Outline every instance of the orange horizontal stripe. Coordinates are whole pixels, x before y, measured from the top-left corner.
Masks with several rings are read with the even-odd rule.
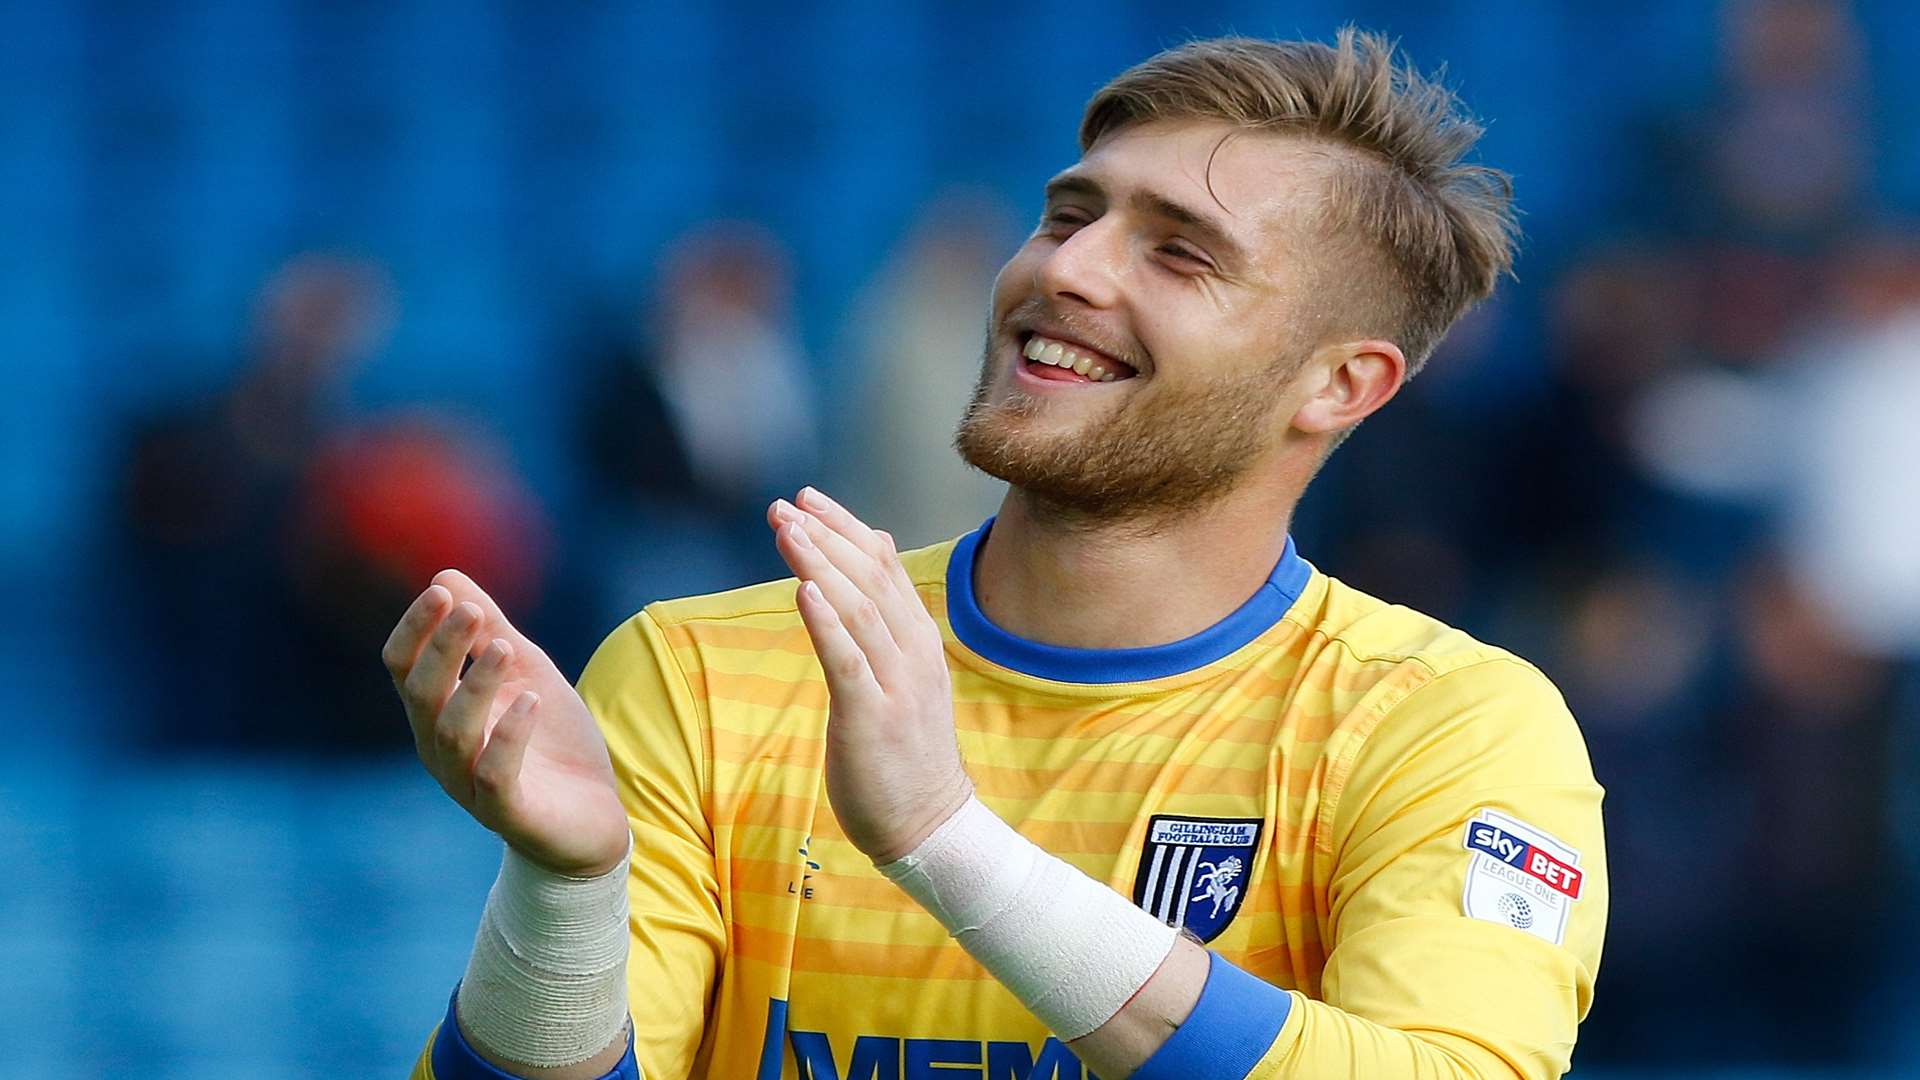
[[[1277,742],[1298,751],[1309,750],[1319,742],[1288,735],[1287,729],[1297,718],[1265,716],[1209,717],[1204,711],[1116,716],[1097,729],[1065,734],[1031,734],[994,721],[1006,719],[962,705],[955,712],[956,729],[964,739],[1004,751],[1004,756],[1029,759],[1054,757],[1077,761],[1094,748],[1124,754],[1126,760],[1166,758],[1187,743],[1194,753],[1216,755],[1251,751],[1263,755]],[[825,733],[825,708],[798,708],[782,703],[745,703],[753,707],[779,710],[778,715],[758,716],[736,710],[711,726],[712,751],[718,758],[736,760],[764,756],[768,745],[782,739],[804,739],[817,745]],[[1098,747],[1101,740],[1116,740],[1116,746]],[[730,702],[717,698],[714,704],[723,708]]]
[[[1320,705],[1309,691],[1292,697],[1276,694],[1228,702],[1201,695],[1189,696],[1173,706],[1166,702],[1128,703],[1100,709],[1053,705],[1023,700],[978,700],[956,697],[955,722],[960,731],[1053,741],[1063,738],[1097,739],[1121,732],[1234,742],[1312,744],[1324,741],[1361,706],[1361,698]],[[739,726],[741,707],[825,716],[830,698],[824,681],[785,679],[758,673],[730,673],[708,670],[703,691],[715,728],[731,728],[744,734],[762,727],[798,722],[785,715]]]
[[[813,828],[819,804],[815,793],[804,795],[791,795],[754,790],[742,794],[716,808],[719,819],[736,832],[743,828],[776,828],[797,831],[803,835]],[[736,836],[731,845],[737,849],[742,841]]]
[[[1271,798],[1278,801],[1283,832],[1274,844],[1292,850],[1282,837],[1296,837],[1313,829],[1316,815],[1309,812],[1309,801],[1318,795],[1318,781],[1323,761],[1283,772],[1279,789],[1271,789],[1264,771],[1172,766],[1103,766],[1055,777],[1042,786],[1043,777],[974,762],[967,766],[982,797],[1018,828],[1036,823],[1058,828],[1076,825],[1126,826],[1178,798],[1183,812],[1238,814]],[[811,764],[804,766],[781,764],[789,791],[732,789],[725,769],[715,770],[721,789],[713,799],[713,823],[716,829],[764,827],[820,831],[833,821],[832,813],[821,813],[819,770]],[[1059,804],[1076,796],[1086,801],[1078,811]],[[1222,804],[1217,812],[1201,808],[1204,803]]]
[[[975,961],[956,945],[928,947],[854,943],[804,943],[792,950],[790,967],[793,972],[845,977],[861,977],[968,982],[992,981],[992,977]],[[783,944],[770,942],[765,945],[755,944],[753,950],[786,948]]]
[[[735,956],[759,961],[781,968],[788,967],[794,950],[794,938],[790,932],[775,931],[743,924],[732,924],[729,928],[729,942],[730,958]]]
[[[803,863],[797,859],[784,861],[735,856],[728,861],[731,871],[730,885],[735,893],[752,892],[776,896],[788,895],[788,887],[802,881]]]
[[[918,946],[841,942],[804,942],[794,950],[792,967],[795,972],[808,972],[839,976],[863,976],[975,982],[993,979],[977,962],[956,944],[936,946]]]
[[[1318,651],[1303,672],[1301,656],[1284,652],[1284,642],[1269,642],[1251,657],[1253,662],[1240,665],[1219,664],[1209,681],[1157,690],[1133,688],[1113,697],[1146,698],[1231,691],[1253,698],[1354,694],[1366,692],[1394,674],[1422,680],[1430,677],[1425,665],[1412,665],[1397,657],[1363,660],[1344,652]],[[689,668],[702,667],[714,675],[738,678],[759,674],[774,656],[778,667],[809,675],[819,671],[810,640],[796,621],[795,629],[773,631],[737,626],[704,626],[699,638],[674,644],[676,659]],[[954,678],[976,685],[988,695],[1011,693],[1030,696],[1047,693],[1047,684],[1009,688],[990,673],[961,668]],[[1087,687],[1074,685],[1072,697],[1086,696]]]

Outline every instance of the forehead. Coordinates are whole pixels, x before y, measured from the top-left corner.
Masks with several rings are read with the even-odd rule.
[[[1262,248],[1261,239],[1281,237],[1309,223],[1323,200],[1336,149],[1309,137],[1287,132],[1252,130],[1213,120],[1169,119],[1128,126],[1099,140],[1067,174],[1092,178],[1118,203],[1142,191],[1157,195],[1212,218],[1251,249]]]

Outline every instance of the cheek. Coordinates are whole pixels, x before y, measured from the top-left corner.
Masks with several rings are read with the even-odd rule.
[[[1183,382],[1207,380],[1225,373],[1242,348],[1243,329],[1229,319],[1225,319],[1192,289],[1145,288],[1136,293],[1137,301],[1132,307],[1132,329],[1138,343],[1153,360],[1157,370],[1174,376]]]

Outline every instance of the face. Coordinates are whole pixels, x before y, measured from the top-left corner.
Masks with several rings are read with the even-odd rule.
[[[1042,222],[995,280],[982,373],[955,443],[968,462],[1058,509],[1097,519],[1130,519],[1171,513],[1218,499],[1278,450],[1301,399],[1293,382],[1314,344],[1302,328],[1310,325],[1311,209],[1323,191],[1326,160],[1310,143],[1287,135],[1239,131],[1215,122],[1162,121],[1130,127],[1102,139],[1080,162],[1049,182]]]

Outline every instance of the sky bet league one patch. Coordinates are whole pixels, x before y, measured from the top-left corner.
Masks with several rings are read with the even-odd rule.
[[[1463,896],[1464,913],[1473,918],[1498,923],[1528,932],[1556,945],[1563,942],[1571,905],[1579,900],[1584,880],[1578,852],[1535,828],[1485,808],[1467,826],[1463,846],[1472,853]]]
[[[1176,929],[1184,928],[1204,942],[1210,942],[1226,928],[1243,901],[1262,827],[1261,819],[1192,818],[1156,815],[1151,818],[1132,897],[1137,905]]]

